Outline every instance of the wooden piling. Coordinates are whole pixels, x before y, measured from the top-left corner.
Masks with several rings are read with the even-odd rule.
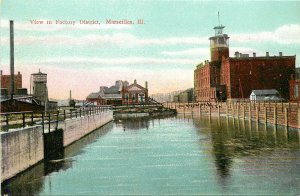
[[[300,108],[298,108],[297,118],[298,117],[297,119],[298,121],[298,128],[300,128]]]
[[[285,120],[285,126],[288,126],[288,108],[284,108]]]
[[[264,107],[264,122],[266,125],[267,121],[267,107]]]
[[[249,106],[249,117],[248,115],[250,122],[252,117],[251,110],[251,103]]]
[[[226,118],[228,118],[228,106],[226,102]]]
[[[277,108],[275,104],[274,109],[274,118],[273,116],[274,120],[274,124],[276,127],[277,121]]]
[[[260,106],[256,107],[256,122],[259,122],[259,107]]]

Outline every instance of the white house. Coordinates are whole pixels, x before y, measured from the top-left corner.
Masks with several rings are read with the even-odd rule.
[[[253,90],[251,94],[250,95],[250,100],[253,101],[259,101],[268,100],[272,100],[276,101],[281,100],[279,93],[276,89],[265,89],[263,90]]]

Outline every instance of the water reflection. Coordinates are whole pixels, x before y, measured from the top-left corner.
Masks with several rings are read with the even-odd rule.
[[[204,133],[211,136],[212,146],[212,152],[215,158],[215,163],[219,178],[220,176],[221,183],[226,183],[227,178],[229,178],[231,174],[231,170],[234,159],[245,157],[256,157],[260,155],[267,155],[276,150],[280,150],[299,151],[300,141],[299,130],[289,130],[284,127],[278,127],[271,125],[262,124],[231,118],[202,118],[194,119],[194,125],[197,127],[199,136]]]
[[[85,146],[94,142],[103,136],[110,131],[113,127],[113,123],[108,123],[108,124],[97,130],[88,135],[64,149],[64,157],[60,157],[60,159],[44,161],[27,170],[19,175],[1,184],[1,194],[3,195],[7,194],[8,195],[35,195],[41,192],[43,188],[44,182],[45,177],[49,175],[54,172],[64,171],[72,167],[73,162],[72,157],[77,155],[83,153]]]
[[[167,115],[167,116],[149,117],[131,118],[119,118],[115,119],[116,128],[117,127],[122,127],[123,129],[123,131],[134,130],[146,129],[148,130],[150,126],[150,122],[152,125],[152,129],[155,125],[155,123],[159,123],[157,124],[160,125],[160,120],[174,117],[174,119],[176,115]]]

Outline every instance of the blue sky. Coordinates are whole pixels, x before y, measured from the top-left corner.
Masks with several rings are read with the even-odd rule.
[[[218,24],[217,14],[219,10],[221,24],[226,26],[225,31],[230,37],[230,51],[231,55],[236,51],[248,53],[256,52],[258,56],[263,56],[267,50],[272,55],[278,55],[279,51],[286,55],[300,55],[300,1],[173,1],[125,1],[67,0],[22,1],[18,0],[1,0],[0,46],[1,67],[6,75],[9,71],[9,31],[8,20],[14,20],[15,34],[15,69],[23,74],[23,86],[29,88],[29,78],[31,73],[37,72],[39,68],[48,74],[48,85],[50,97],[63,99],[68,97],[68,93],[71,88],[75,98],[84,99],[91,91],[98,91],[100,85],[113,85],[116,79],[128,80],[131,84],[135,78],[142,86],[147,79],[150,93],[166,92],[193,87],[193,71],[198,63],[210,58],[209,53],[209,42],[208,38],[214,34],[213,27]],[[51,20],[54,24],[56,20],[67,21],[75,21],[75,25],[59,24],[45,25],[31,24],[30,20]],[[134,25],[122,25],[118,24],[110,25],[105,24],[107,19],[118,20],[124,19],[134,21]],[[79,20],[98,20],[100,25],[80,25]],[[146,24],[140,25],[136,24],[138,19],[143,19]],[[300,62],[297,57],[297,66]]]

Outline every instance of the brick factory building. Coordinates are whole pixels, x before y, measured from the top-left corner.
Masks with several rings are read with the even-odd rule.
[[[1,69],[1,89],[7,89],[7,93],[10,94],[11,94],[10,88],[11,82],[10,84],[11,76],[9,75],[3,75],[3,71]],[[15,94],[17,89],[21,89],[22,87],[22,73],[21,75],[19,71],[17,75],[14,75],[14,94]]]
[[[236,51],[234,57],[229,57],[229,39],[228,35],[223,33],[224,26],[221,25],[214,27],[215,32],[215,36],[209,38],[210,40],[211,61],[206,61],[198,65],[194,71],[194,78],[195,100],[200,101],[235,99],[239,99],[243,98],[248,99],[252,91],[252,90],[273,89],[277,89],[283,98],[288,99],[290,95],[289,90],[289,80],[295,76],[295,64],[296,56],[283,56],[281,51],[278,56],[270,56],[267,51],[266,56],[256,56],[255,52],[251,58],[248,54],[242,54]]]
[[[145,87],[140,86],[142,85],[137,84],[137,82],[138,81],[134,80],[134,83],[128,86],[125,86],[122,90],[122,104],[142,104],[146,103],[146,102],[148,98],[148,85],[146,81],[145,83]]]

